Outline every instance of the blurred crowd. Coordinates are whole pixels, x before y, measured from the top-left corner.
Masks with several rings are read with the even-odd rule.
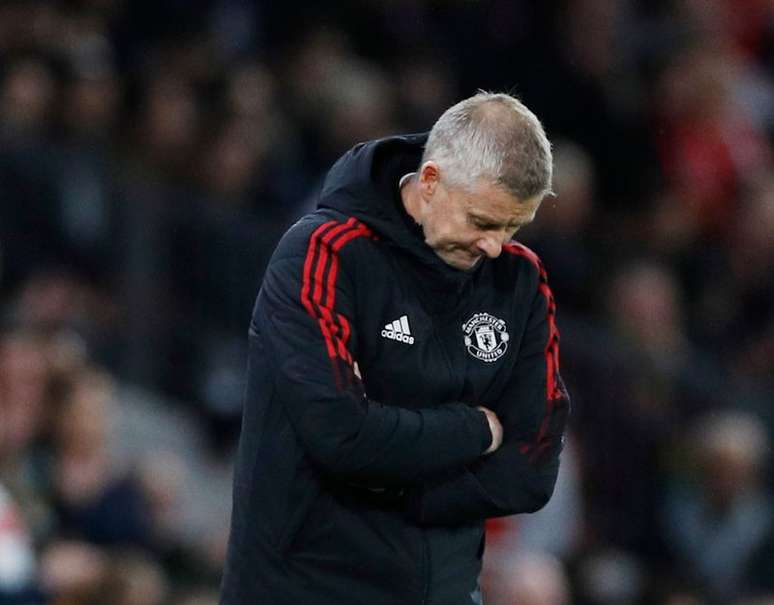
[[[774,7],[769,0],[401,0],[273,3],[245,0],[8,0],[0,4],[0,603],[207,605],[215,604],[230,507],[230,461],[239,427],[247,323],[267,258],[287,225],[311,208],[326,168],[353,143],[393,133],[426,131],[445,108],[479,88],[515,93],[540,116],[555,147],[555,193],[520,239],[543,258],[559,307],[563,373],[573,398],[573,418],[555,496],[540,514],[490,521],[484,581],[487,605],[758,605],[774,604],[774,510],[771,444],[774,426]]]

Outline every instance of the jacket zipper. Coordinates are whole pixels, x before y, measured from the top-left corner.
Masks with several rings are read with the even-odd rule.
[[[446,344],[442,339],[440,334],[436,327],[433,324],[432,331],[433,338],[439,350],[447,371],[447,375],[450,377],[451,381],[455,386],[455,390],[456,396],[452,396],[452,400],[458,400],[460,395],[464,390],[464,378],[461,385],[457,385],[455,378],[457,374],[455,371],[450,357],[451,353],[446,348]]]

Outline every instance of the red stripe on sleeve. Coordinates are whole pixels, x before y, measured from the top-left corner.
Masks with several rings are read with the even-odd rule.
[[[371,235],[371,232],[365,225],[359,224],[358,228],[354,231],[350,231],[340,237],[332,246],[332,261],[327,282],[326,307],[332,311],[334,307],[335,299],[335,284],[338,273],[338,251],[350,241],[358,237]],[[338,341],[339,355],[350,364],[352,363],[352,356],[347,348],[347,344],[351,330],[349,323],[346,318],[340,314],[336,313],[335,316],[338,323],[341,328],[341,332]]]
[[[327,351],[330,358],[336,358],[336,350],[334,344],[334,340],[333,336],[331,332],[331,328],[330,324],[326,322],[325,318],[320,317],[318,320],[318,324],[323,335],[326,346]]]
[[[344,231],[352,228],[355,223],[355,218],[350,218],[346,223],[338,225],[330,230],[324,235],[321,243],[319,259],[318,258],[315,274],[315,284],[313,297],[313,301],[315,305],[319,306],[321,302],[323,285],[323,278],[327,263],[330,251],[330,241]]]
[[[319,239],[322,233],[327,229],[336,224],[336,221],[328,221],[316,229],[311,236],[304,264],[301,295],[301,301],[310,316],[318,321],[330,357],[335,356],[335,351],[329,330],[317,313],[309,296],[311,285],[312,268],[316,254]]]
[[[338,273],[338,252],[347,243],[360,236],[371,236],[372,232],[364,225],[351,218],[346,223],[328,222],[316,229],[311,237],[304,265],[301,301],[310,316],[317,320],[324,338],[328,354],[332,359],[339,357],[350,365],[353,357],[346,346],[351,332],[351,328],[346,318],[334,311],[335,297],[335,286]],[[328,277],[324,280],[326,268],[328,268]],[[323,301],[323,288],[326,295]]]
[[[331,226],[335,224],[335,221],[328,221],[317,228],[313,233],[310,239],[304,264],[301,295],[301,301],[310,316],[315,317],[315,313],[310,300],[309,294],[311,283],[310,278],[312,266],[316,251],[317,243],[322,232]]]
[[[337,264],[337,257],[330,250],[330,242],[340,234],[352,228],[356,222],[354,218],[350,218],[345,224],[340,224],[326,233],[321,242],[321,249],[317,269],[315,273],[315,285],[313,303],[326,323],[326,339],[331,357],[335,357],[335,350],[332,350],[333,344],[337,339],[339,328],[332,312],[332,307],[327,302],[331,296],[326,291],[326,303],[322,303],[323,280],[325,273],[325,269],[329,259],[332,266]],[[328,288],[332,287],[329,279]]]
[[[544,350],[546,366],[546,412],[542,420],[534,441],[520,445],[520,451],[535,461],[540,460],[545,452],[550,451],[554,444],[549,434],[552,419],[559,401],[565,398],[565,394],[558,378],[559,372],[559,347],[560,335],[555,321],[556,309],[555,299],[548,284],[546,271],[537,255],[530,249],[520,244],[509,244],[503,247],[509,253],[526,258],[539,270],[539,280],[538,291],[545,297],[547,305],[546,313],[548,328],[547,341]]]
[[[342,326],[342,332],[340,341],[340,351],[343,350],[347,363],[352,363],[353,359],[350,353],[346,347],[351,331],[349,323],[345,317],[341,315],[338,315],[338,318]]]
[[[503,249],[512,254],[526,258],[538,269],[540,282],[538,288],[540,293],[546,298],[547,310],[548,336],[544,351],[546,362],[546,395],[549,402],[563,397],[563,393],[557,379],[559,368],[559,345],[560,335],[555,321],[556,309],[555,299],[548,284],[546,271],[537,254],[522,244],[513,243],[505,245]]]

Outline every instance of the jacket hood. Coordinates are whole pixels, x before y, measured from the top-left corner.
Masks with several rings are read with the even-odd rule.
[[[405,211],[400,195],[399,182],[401,177],[418,169],[428,133],[395,136],[359,144],[350,150],[335,163],[325,179],[318,204],[318,208],[330,208],[356,218],[366,224],[384,240],[420,261],[422,271],[443,290],[459,289],[473,272],[460,271],[446,264],[424,241],[422,230]]]

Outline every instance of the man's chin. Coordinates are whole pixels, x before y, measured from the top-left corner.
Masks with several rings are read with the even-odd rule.
[[[439,255],[444,262],[454,268],[463,271],[473,271],[481,259],[481,256],[471,256],[467,258],[453,257],[446,257]]]

